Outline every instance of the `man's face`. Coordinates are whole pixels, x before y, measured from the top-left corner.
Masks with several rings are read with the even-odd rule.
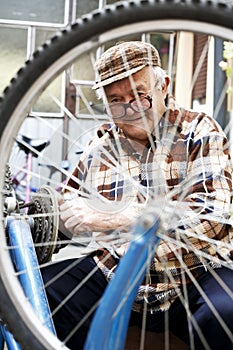
[[[165,111],[165,105],[164,100],[167,93],[167,86],[169,82],[169,79],[166,80],[166,83],[162,90],[157,88],[157,80],[153,70],[151,67],[146,67],[134,74],[133,74],[131,78],[126,78],[113,83],[105,87],[105,93],[109,104],[126,103],[132,102],[134,100],[139,101],[144,97],[152,97],[152,107],[143,112],[141,111],[137,112],[128,106],[125,110],[125,115],[114,119],[115,124],[119,126],[127,137],[140,143],[145,145],[148,141],[148,134],[151,134],[161,118]],[[140,110],[140,102],[138,102],[139,108]]]

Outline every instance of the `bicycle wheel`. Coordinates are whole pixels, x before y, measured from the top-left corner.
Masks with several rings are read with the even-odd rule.
[[[65,349],[65,345],[46,329],[36,316],[28,302],[20,285],[11,257],[11,251],[8,247],[7,236],[4,224],[6,213],[4,206],[5,197],[9,195],[5,189],[6,173],[6,165],[11,162],[15,141],[18,134],[34,125],[38,128],[48,131],[52,143],[57,150],[58,142],[69,141],[68,150],[74,155],[74,148],[85,149],[84,143],[93,136],[94,130],[105,121],[109,122],[108,118],[100,107],[89,103],[93,95],[91,85],[77,91],[83,106],[83,112],[76,116],[64,105],[64,96],[59,100],[54,85],[59,85],[63,78],[63,71],[68,76],[72,70],[82,71],[84,65],[88,65],[88,72],[94,81],[95,75],[93,64],[96,53],[101,46],[107,47],[117,41],[144,37],[149,33],[174,33],[178,42],[179,33],[184,31],[215,36],[228,41],[233,40],[232,7],[231,2],[227,3],[204,1],[142,1],[128,1],[117,3],[100,11],[96,11],[80,19],[70,28],[59,33],[34,54],[32,60],[28,61],[6,89],[0,103],[0,122],[1,142],[0,153],[2,162],[1,181],[1,226],[0,235],[1,239],[0,256],[0,291],[2,300],[1,314],[16,338],[25,349]],[[182,206],[174,205],[167,199],[162,201],[163,213],[160,213],[162,223],[159,234],[164,241],[171,239],[164,232],[172,228],[171,218],[179,217]],[[40,116],[42,107],[45,116],[49,114],[53,108],[70,120],[70,128],[68,136],[62,125],[56,126],[51,118],[49,122]],[[46,176],[35,171],[31,174],[37,182],[38,187],[47,181]],[[49,155],[43,154],[41,158],[53,165],[59,167],[60,160],[49,159]],[[192,186],[194,179],[183,183],[183,197]],[[91,188],[86,187],[85,193],[89,191],[91,199],[95,202],[99,195]],[[222,257],[216,262],[232,268],[232,263]],[[91,240],[80,236],[77,242],[82,245]],[[128,205],[127,195],[122,201],[121,211]],[[113,243],[120,238],[113,231],[112,237]],[[231,243],[227,242],[221,248],[229,250]],[[134,190],[133,180],[129,179],[129,188]],[[31,217],[40,216],[41,211],[31,213]],[[227,327],[223,327],[231,339],[232,335]],[[79,247],[79,251],[71,254],[85,254]],[[111,168],[115,171],[117,165],[114,161]],[[57,216],[57,212],[52,212],[50,217]],[[64,176],[71,176],[68,172],[64,171]],[[74,128],[79,133],[70,133]],[[122,147],[118,147],[119,157]],[[109,162],[113,159],[110,153]],[[129,237],[121,238],[128,241]],[[161,208],[161,202],[156,206]],[[210,240],[213,245],[217,242]],[[165,345],[168,349],[168,340]]]

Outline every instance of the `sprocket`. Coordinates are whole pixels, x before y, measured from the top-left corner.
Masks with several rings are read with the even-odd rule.
[[[33,240],[34,242],[38,260],[39,263],[45,263],[51,260],[53,254],[57,251],[59,220],[59,210],[57,200],[56,191],[51,187],[47,185],[43,185],[38,190],[33,197],[33,205],[29,208],[28,212],[29,216],[33,218],[32,233]]]

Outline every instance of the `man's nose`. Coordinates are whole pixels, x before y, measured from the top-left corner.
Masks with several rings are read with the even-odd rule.
[[[133,115],[135,113],[131,106],[132,105],[128,105],[126,108],[126,114],[129,116]]]

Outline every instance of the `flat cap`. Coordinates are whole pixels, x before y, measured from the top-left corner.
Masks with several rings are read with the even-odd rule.
[[[140,41],[131,41],[127,42],[122,42],[113,46],[104,52],[96,62],[95,67],[97,75],[97,79],[92,89],[97,89],[105,86],[122,79],[130,76],[143,68],[147,66],[161,66],[160,56],[156,48],[152,45],[148,43]]]

